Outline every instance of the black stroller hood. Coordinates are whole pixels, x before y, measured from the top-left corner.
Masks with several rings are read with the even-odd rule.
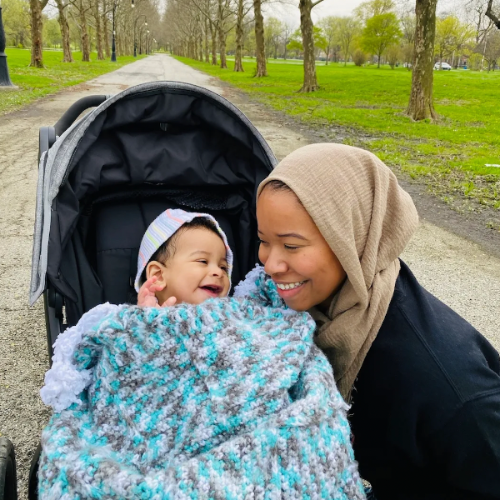
[[[69,323],[73,323],[87,310],[101,302],[125,302],[129,297],[131,276],[135,273],[135,260],[142,235],[147,226],[161,211],[172,207],[207,212],[215,216],[227,234],[235,255],[234,281],[238,281],[256,262],[255,192],[258,185],[269,173],[277,161],[257,130],[239,110],[217,94],[192,85],[169,82],[159,82],[136,86],[110,98],[70,128],[41,160],[34,245],[31,303],[37,299],[48,280],[65,299]]]

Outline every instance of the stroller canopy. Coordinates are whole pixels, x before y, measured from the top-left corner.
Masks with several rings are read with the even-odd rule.
[[[130,277],[135,275],[138,248],[145,229],[161,211],[171,207],[208,212],[217,219],[226,233],[235,256],[233,283],[239,281],[257,260],[255,205],[256,188],[276,164],[276,159],[262,136],[239,110],[221,96],[200,87],[173,82],[157,82],[137,86],[111,97],[69,128],[40,160],[30,297],[32,305],[43,292],[48,282],[64,297],[69,324],[74,324],[84,312],[102,302],[124,303],[130,300]]]

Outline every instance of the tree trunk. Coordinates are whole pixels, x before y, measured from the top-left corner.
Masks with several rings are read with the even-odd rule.
[[[411,92],[410,97],[409,104],[406,112],[409,117],[416,121],[427,119],[436,119],[437,115],[433,106],[433,76],[434,54],[435,31],[436,25],[436,10],[437,0],[416,0],[416,27],[414,45],[414,57]]]
[[[80,0],[79,5],[81,39],[82,51],[82,62],[90,62],[90,46],[88,32],[86,17],[86,10],[84,7],[83,2],[84,1]]]
[[[220,25],[219,27],[218,34],[219,44],[220,66],[220,68],[225,69],[227,69],[226,52],[226,35],[222,27]]]
[[[243,0],[238,0],[237,22],[236,25],[236,44],[235,59],[234,72],[244,72],[242,61],[243,30],[243,21],[244,13],[243,4]]]
[[[311,16],[311,11],[313,6],[311,0],[300,0],[299,3],[301,26],[301,30],[303,42],[304,54],[304,81],[300,92],[312,92],[318,90],[319,86],[317,82],[315,64],[313,28],[313,24]]]
[[[208,36],[209,28],[208,23],[210,22],[205,17],[204,41],[205,63],[209,63],[210,61],[209,49]]]
[[[104,60],[103,47],[103,42],[102,38],[103,36],[101,24],[99,4],[99,0],[94,0],[94,12],[95,24],[96,34],[97,56],[97,60]]]
[[[220,61],[220,68],[225,69],[227,68],[226,55],[226,34],[224,30],[224,13],[223,0],[218,0],[218,19],[217,23],[218,31],[219,49]]]
[[[216,44],[217,40],[216,33],[216,28],[212,22],[211,20],[210,22],[211,39],[212,59],[212,65],[217,65],[217,55]]]
[[[106,0],[103,0],[103,18],[102,16],[103,25],[102,23],[103,29],[104,43],[104,47],[106,58],[109,58],[111,54],[110,45],[110,40],[108,26],[108,18],[106,13],[107,9],[107,4]]]
[[[43,6],[39,0],[30,0],[31,24],[31,36],[32,40],[31,53],[31,61],[30,66],[39,68],[43,68],[43,47],[42,32],[43,28],[42,13]]]
[[[253,0],[255,23],[256,51],[256,60],[257,64],[256,73],[255,77],[263,77],[267,76],[267,72],[265,50],[264,25],[264,21],[261,8],[261,0]]]
[[[69,25],[64,11],[65,7],[62,0],[56,0],[59,15],[58,19],[61,31],[62,38],[63,58],[63,62],[73,62],[72,54],[71,49],[70,42],[70,38]]]

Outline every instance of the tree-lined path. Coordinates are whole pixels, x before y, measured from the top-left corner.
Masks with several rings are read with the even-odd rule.
[[[30,459],[49,414],[40,401],[38,392],[43,383],[43,376],[48,366],[43,309],[41,301],[33,308],[27,307],[28,300],[37,175],[38,127],[54,124],[65,110],[80,97],[93,94],[114,94],[130,86],[149,81],[166,80],[184,81],[205,87],[221,94],[241,109],[259,129],[279,159],[310,140],[298,131],[287,126],[284,118],[250,101],[241,93],[165,55],[155,55],[123,67],[118,70],[36,102],[20,111],[2,116],[0,123],[0,394],[0,432],[15,443],[18,459],[21,499],[26,498],[26,482]],[[499,350],[500,344],[498,321],[500,314],[500,260],[482,250],[477,245],[424,221],[403,257],[425,286],[481,330]]]

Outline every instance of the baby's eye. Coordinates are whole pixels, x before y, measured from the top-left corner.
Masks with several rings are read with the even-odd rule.
[[[221,269],[227,274],[228,274],[228,270],[229,270],[227,266],[220,266]]]
[[[196,261],[203,264],[208,264],[208,261],[205,259],[200,259]]]

